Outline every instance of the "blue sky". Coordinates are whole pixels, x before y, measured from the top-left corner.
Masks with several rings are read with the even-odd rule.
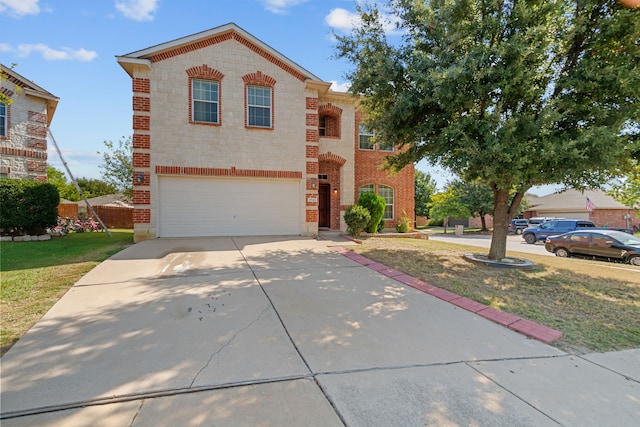
[[[105,150],[104,140],[117,141],[132,134],[131,79],[117,63],[115,57],[232,22],[242,28],[325,81],[334,82],[336,90],[345,90],[345,76],[350,66],[346,61],[333,59],[335,48],[332,31],[343,34],[349,31],[355,18],[356,0],[8,0],[0,0],[0,62],[7,66],[16,64],[15,71],[61,98],[50,129],[75,177],[100,178],[101,156],[96,152]],[[442,188],[451,175],[420,163],[417,167],[430,173]],[[63,166],[50,143],[49,163],[62,170]],[[552,191],[535,191],[544,194]]]

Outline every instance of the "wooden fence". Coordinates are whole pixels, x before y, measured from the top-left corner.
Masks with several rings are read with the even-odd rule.
[[[93,209],[107,227],[112,228],[133,229],[133,208],[105,206],[94,206]]]
[[[93,209],[103,222],[108,228],[114,228],[133,229],[133,208],[105,206],[93,206]],[[65,204],[58,204],[58,216],[65,218],[79,218],[79,213],[78,204]],[[86,207],[82,207],[83,213],[87,211]],[[87,212],[87,217],[91,216],[91,212]]]

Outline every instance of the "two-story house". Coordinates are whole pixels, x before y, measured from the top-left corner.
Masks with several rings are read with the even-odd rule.
[[[47,178],[47,132],[55,112],[59,99],[38,85],[22,76],[12,69],[0,64],[0,69],[2,74],[0,91],[13,102],[4,104],[0,99],[0,177],[22,179],[31,179],[46,182]]]
[[[371,142],[371,133],[362,127],[356,99],[351,95],[330,90],[330,85],[231,22],[216,28],[117,57],[117,61],[132,79],[134,196],[134,237],[136,241],[158,237],[253,235],[316,235],[319,229],[346,230],[343,217],[346,207],[356,203],[361,192],[374,191],[387,200],[385,217],[386,227],[393,227],[404,211],[412,217],[414,208],[414,173],[412,165],[393,175],[381,169],[382,161],[396,148]]]

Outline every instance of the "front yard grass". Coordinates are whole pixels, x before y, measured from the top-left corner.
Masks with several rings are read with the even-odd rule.
[[[4,354],[19,338],[59,300],[74,283],[99,263],[133,243],[133,230],[112,230],[112,239],[105,233],[74,233],[67,236],[46,241],[32,242],[0,242],[0,294],[1,300],[0,355]]]
[[[565,336],[552,344],[566,351],[575,353],[607,351],[640,348],[640,268],[629,265],[579,259],[565,259],[556,257],[509,252],[508,255],[525,258],[536,262],[536,267],[531,270],[514,270],[481,266],[465,261],[461,255],[468,252],[482,253],[484,249],[430,240],[369,238],[364,240],[362,245],[352,248],[357,252],[373,260],[418,278],[430,284],[476,301],[562,331]]]

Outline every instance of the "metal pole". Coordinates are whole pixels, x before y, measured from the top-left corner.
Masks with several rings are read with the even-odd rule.
[[[111,239],[112,235],[86,198],[83,193],[82,190],[77,183],[67,163],[64,159],[62,155],[61,151],[50,129],[48,129],[48,134],[51,139],[66,170],[70,178],[79,194],[86,204],[92,214],[98,221],[102,227],[106,232]]]

